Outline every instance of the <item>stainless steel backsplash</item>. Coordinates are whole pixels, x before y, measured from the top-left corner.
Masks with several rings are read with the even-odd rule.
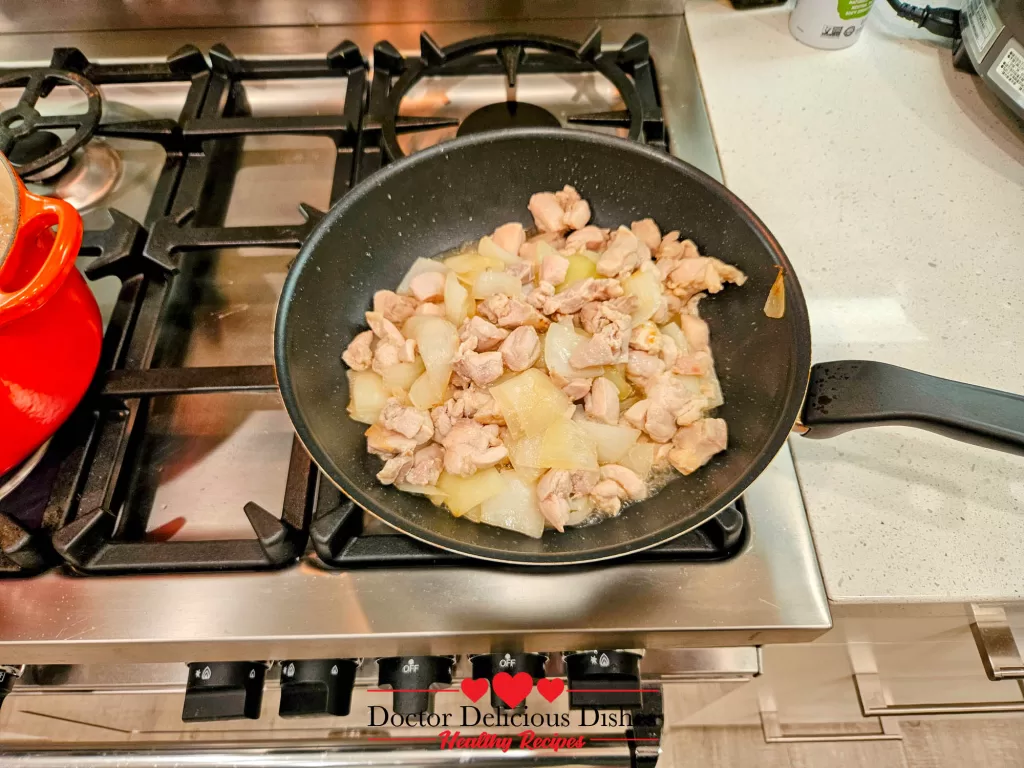
[[[672,15],[683,13],[684,0],[480,0],[83,0],[65,0],[55,5],[31,0],[4,0],[0,5],[0,33],[73,32],[144,29],[189,29],[238,27],[315,26],[359,24],[410,23],[530,19],[553,19]]]

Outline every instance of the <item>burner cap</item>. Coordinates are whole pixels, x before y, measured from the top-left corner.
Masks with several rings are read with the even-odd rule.
[[[560,127],[561,123],[555,116],[545,109],[526,102],[507,101],[484,106],[474,111],[463,120],[458,129],[456,135],[461,136],[506,128],[535,127]]]
[[[8,154],[8,159],[17,166],[25,165],[38,160],[61,146],[62,140],[58,135],[50,131],[42,130],[16,140],[11,150]]]

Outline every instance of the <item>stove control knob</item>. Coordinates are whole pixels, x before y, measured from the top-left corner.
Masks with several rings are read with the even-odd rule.
[[[528,673],[535,682],[545,677],[544,667],[548,658],[546,654],[532,653],[497,653],[470,656],[473,679],[487,679],[489,684],[498,673],[505,672],[512,676],[522,672]],[[511,710],[495,693],[491,683],[490,701],[493,708],[507,712],[518,713],[526,710],[525,701]]]
[[[642,705],[640,666],[641,654],[617,650],[592,650],[569,653],[564,656],[570,694],[570,708],[575,709],[591,707],[602,709],[639,709]]]
[[[377,660],[378,668],[378,683],[381,688],[388,687],[394,690],[392,710],[400,715],[410,715],[422,713],[429,713],[433,711],[433,686],[449,686],[452,681],[452,672],[456,658],[452,656],[405,656],[380,658]]]
[[[318,659],[314,660],[290,660],[280,662],[281,672],[280,684],[281,690],[279,713],[281,717],[320,716],[325,715],[344,716],[349,714],[354,684],[359,661],[352,659]]]
[[[264,682],[267,666],[265,662],[244,661],[240,662],[190,662],[181,720],[187,722],[210,721],[236,719],[256,719],[260,718]]]
[[[4,701],[11,692],[14,686],[16,680],[20,675],[23,667],[19,666],[4,665],[0,665],[0,707],[2,707]]]

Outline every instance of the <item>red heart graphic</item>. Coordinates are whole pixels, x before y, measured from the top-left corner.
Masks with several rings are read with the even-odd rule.
[[[519,672],[514,677],[505,672],[499,672],[492,680],[493,689],[496,695],[511,708],[518,706],[527,696],[533,688],[533,680],[530,674],[526,672]]]
[[[488,686],[487,680],[483,678],[479,679],[465,678],[461,684],[461,690],[471,701],[476,702],[487,692]]]
[[[561,695],[565,688],[565,684],[563,680],[559,678],[542,678],[537,681],[537,690],[547,701],[552,702]]]

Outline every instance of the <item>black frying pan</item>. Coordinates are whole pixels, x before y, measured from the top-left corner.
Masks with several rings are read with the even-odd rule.
[[[394,163],[359,184],[333,207],[304,245],[286,281],[277,317],[275,356],[282,395],[299,436],[317,464],[356,503],[414,538],[470,556],[518,564],[573,564],[621,556],[661,544],[705,522],[742,493],[775,456],[794,427],[816,438],[877,423],[909,424],[1005,450],[1024,451],[1024,397],[951,382],[873,362],[834,362],[811,366],[809,321],[799,282],[779,244],[745,204],[713,179],[667,154],[630,142],[587,132],[556,129],[518,129],[479,134],[440,144]],[[592,205],[594,223],[612,227],[651,215],[664,231],[676,229],[696,241],[701,251],[735,264],[750,277],[743,287],[732,286],[701,303],[701,313],[710,325],[713,350],[725,400],[719,412],[729,425],[729,448],[692,476],[674,480],[659,494],[596,526],[546,533],[540,540],[456,518],[425,500],[377,483],[380,460],[365,453],[364,425],[349,420],[346,411],[349,395],[341,353],[364,325],[376,289],[394,288],[415,258],[431,256],[473,240],[512,219],[533,226],[525,204],[533,192],[559,189],[568,182]],[[783,319],[767,319],[762,308],[780,265],[786,273],[786,311]]]

